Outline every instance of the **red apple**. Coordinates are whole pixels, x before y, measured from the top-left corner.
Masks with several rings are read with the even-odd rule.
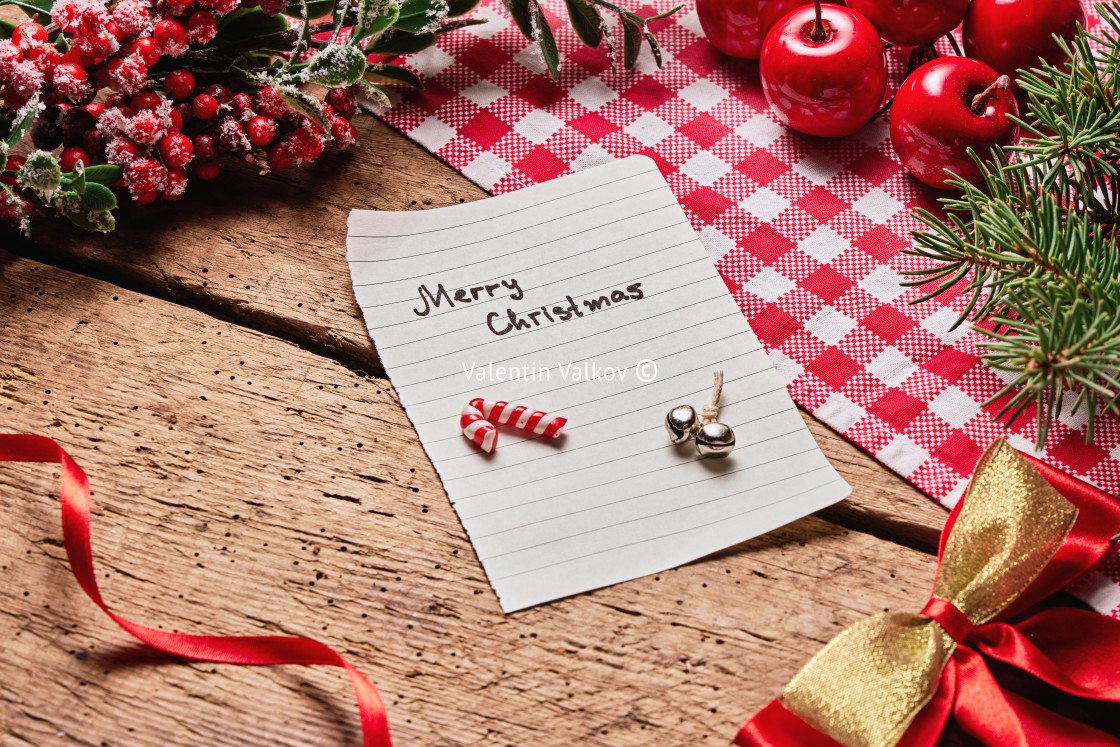
[[[701,26],[707,38],[718,50],[732,56],[757,60],[761,51],[762,43],[771,27],[792,9],[807,4],[806,0],[697,0],[697,11]]]
[[[765,97],[783,122],[794,129],[810,135],[837,137],[851,134],[868,122],[882,104],[886,85],[884,51],[878,33],[869,21],[860,14],[845,7],[818,3],[794,10],[771,29],[764,42],[760,62],[760,78]]]
[[[981,183],[981,171],[966,151],[971,148],[982,158],[987,157],[994,145],[1009,145],[1018,139],[1019,129],[1006,115],[1017,115],[1018,109],[1009,78],[980,61],[962,57],[943,57],[926,63],[911,74],[897,92],[890,114],[890,133],[896,154],[909,171],[926,184],[938,188],[946,189],[947,169],[972,183]]]
[[[962,21],[969,6],[969,0],[849,0],[848,7],[864,15],[875,27],[886,41],[903,46],[913,46],[932,42],[956,28]]]
[[[1000,73],[1014,76],[1017,70],[1038,67],[1040,57],[1057,66],[1064,60],[1064,54],[1052,37],[1052,33],[1068,40],[1075,36],[1078,24],[1086,25],[1086,15],[1078,0],[972,0],[962,27],[965,54],[986,63]]]

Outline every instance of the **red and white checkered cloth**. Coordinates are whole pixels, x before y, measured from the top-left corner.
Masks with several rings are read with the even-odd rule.
[[[485,0],[477,14],[489,22],[444,35],[438,45],[402,61],[425,77],[426,91],[404,95],[383,118],[487,190],[500,194],[613,159],[641,153],[657,161],[729,288],[801,405],[929,495],[950,507],[961,495],[977,459],[990,441],[1003,435],[1021,450],[1032,451],[1034,420],[1021,419],[1009,432],[991,420],[998,407],[980,405],[1005,384],[998,373],[980,366],[979,336],[965,327],[948,332],[964,304],[960,296],[910,306],[923,291],[901,287],[899,270],[919,266],[919,259],[899,253],[918,224],[909,213],[914,205],[935,209],[937,196],[907,174],[894,155],[883,118],[844,140],[803,137],[778,123],[760,91],[757,63],[724,57],[705,41],[693,5],[653,26],[663,48],[664,66],[659,71],[645,49],[635,71],[612,73],[605,50],[584,48],[567,24],[561,0],[543,0],[564,59],[558,83],[550,79],[534,46],[523,38],[496,0]],[[1042,459],[1113,493],[1120,492],[1120,418],[1100,418],[1093,443],[1084,443],[1085,416],[1066,413],[1056,421]],[[1114,552],[1079,593],[1098,610],[1120,618],[1120,553]],[[904,66],[904,51],[896,50],[891,66],[896,84]],[[647,5],[636,12],[650,16],[656,11]]]

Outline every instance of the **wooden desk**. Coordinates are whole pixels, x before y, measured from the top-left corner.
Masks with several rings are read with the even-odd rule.
[[[366,334],[350,285],[344,245],[346,215],[351,208],[422,209],[485,197],[481,190],[371,116],[358,120],[362,146],[349,154],[333,153],[313,167],[261,179],[247,169],[193,186],[184,202],[121,211],[117,233],[97,238],[60,224],[37,225],[33,242],[16,242],[0,252],[0,430],[46,434],[60,441],[92,476],[95,507],[92,543],[108,604],[138,622],[197,633],[310,635],[340,649],[383,691],[397,745],[666,746],[726,745],[743,720],[771,699],[806,660],[846,625],[883,609],[919,610],[933,581],[935,544],[946,512],[807,415],[816,438],[854,490],[850,500],[804,520],[680,569],[504,616]],[[54,469],[39,465],[0,466],[0,640],[0,745],[359,745],[358,723],[346,677],[334,669],[186,664],[139,647],[86,599],[71,576],[61,544]]]

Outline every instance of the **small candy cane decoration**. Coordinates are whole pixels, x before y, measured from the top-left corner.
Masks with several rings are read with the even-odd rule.
[[[478,408],[474,407],[473,403],[463,408],[460,421],[464,436],[472,441],[487,453],[492,453],[496,447],[498,433],[494,425],[486,420]]]
[[[509,425],[528,432],[548,438],[558,438],[567,422],[567,418],[551,416],[542,411],[531,411],[523,406],[515,406],[503,401],[490,401],[477,398],[471,400],[470,407],[480,411],[489,422],[495,425]]]

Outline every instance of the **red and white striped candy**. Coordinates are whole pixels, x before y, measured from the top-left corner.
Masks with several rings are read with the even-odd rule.
[[[496,447],[498,433],[494,425],[486,419],[479,410],[471,404],[462,409],[460,422],[464,435],[487,453],[492,453]]]
[[[553,438],[558,437],[567,422],[566,418],[552,416],[542,411],[532,411],[523,406],[515,406],[503,401],[491,401],[478,398],[471,400],[470,407],[477,409],[493,425],[509,425],[534,434]]]

